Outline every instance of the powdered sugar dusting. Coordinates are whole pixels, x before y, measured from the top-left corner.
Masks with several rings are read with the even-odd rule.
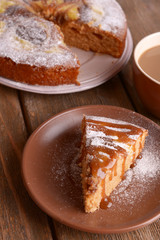
[[[129,138],[135,140],[137,140],[139,136],[140,135],[130,135]]]
[[[70,167],[70,172],[72,179],[73,180],[76,187],[79,187],[79,182],[81,182],[81,177],[80,179],[81,174],[82,171],[80,166],[78,165],[79,155],[79,149],[77,149],[77,155],[72,159]],[[80,180],[78,181],[79,178]]]
[[[99,151],[99,154],[107,157],[110,158],[110,155],[104,152]]]
[[[126,19],[125,15],[119,4],[114,0],[85,0],[86,4],[90,7],[86,7],[84,6],[81,10],[81,21],[86,22],[95,27],[99,26],[102,30],[110,32],[114,34],[119,35],[125,31]]]
[[[86,143],[87,147],[89,144],[93,146],[103,146],[110,149],[116,150],[117,149],[113,146],[114,145],[107,142],[107,141],[102,138],[94,137],[96,138],[94,138],[89,141],[87,139]]]
[[[77,59],[75,55],[69,50],[68,50],[63,42],[63,38],[58,29],[53,23],[38,17],[28,12],[23,7],[17,6],[11,6],[4,14],[0,15],[0,21],[3,28],[0,32],[0,56],[3,57],[9,58],[16,63],[28,64],[32,66],[44,66],[48,68],[60,66],[67,67],[73,67],[78,66]],[[22,11],[23,14],[19,13]]]
[[[108,123],[119,124],[124,125],[128,125],[128,124],[133,126],[138,127],[137,125],[123,121],[121,120],[104,117],[96,116],[86,116],[85,115],[86,119],[90,119],[95,121],[99,121]]]
[[[86,125],[86,146],[100,146],[114,150],[116,150],[118,146],[119,147],[127,151],[129,151],[130,145],[129,145],[124,142],[119,140],[119,137],[115,134],[116,132],[120,133],[125,134],[128,138],[133,140],[133,144],[136,141],[141,134],[141,131],[140,133],[135,135],[133,129],[128,127],[134,126],[133,127],[140,129],[138,126],[122,121],[109,118],[94,116],[85,116],[86,120],[88,120],[87,124]],[[110,130],[113,135],[106,134],[105,131],[101,130],[101,131],[96,128],[101,127],[103,123],[106,123],[103,127],[107,130]],[[112,125],[113,126],[108,126],[107,123],[111,123]],[[91,120],[92,122],[89,121]]]
[[[105,126],[106,128],[114,131],[126,132],[130,132],[132,130],[130,129],[123,128],[119,128],[113,127]]]
[[[126,172],[125,176],[125,180],[123,180],[113,192],[111,196],[113,201],[116,202],[115,205],[119,204],[126,205],[131,209],[136,204],[138,208],[138,203],[142,201],[148,194],[152,194],[153,189],[155,189],[156,185],[156,181],[160,180],[160,157],[156,150],[154,153],[154,148],[155,147],[151,146],[148,149],[144,148],[141,159],[137,159],[136,164],[136,166],[132,169],[130,169]],[[124,207],[123,210],[124,212]]]
[[[113,144],[116,146],[118,146],[126,150],[130,149],[128,148],[130,147],[126,144],[122,142],[113,141]]]
[[[115,136],[107,135],[103,132],[101,131],[91,130],[92,126],[91,128],[88,126],[87,125],[86,132],[86,136],[87,138],[100,137],[108,137],[106,138],[111,139],[118,140],[118,136]]]
[[[154,178],[157,174],[160,174],[160,168],[159,155],[155,155],[153,159],[153,153],[146,151],[144,151],[143,156],[143,158],[138,160],[137,164],[133,170],[137,177],[143,179],[143,180],[150,179]]]
[[[88,138],[97,137],[95,136],[102,137],[106,137],[106,134],[100,131],[95,131],[89,128],[91,127],[87,126],[86,133],[87,133],[86,137]]]

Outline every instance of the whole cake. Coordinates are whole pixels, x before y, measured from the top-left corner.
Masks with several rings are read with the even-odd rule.
[[[40,0],[36,1],[28,0],[0,0],[0,75],[14,80],[31,84],[50,85],[71,84],[75,84],[79,85],[77,78],[79,71],[80,64],[77,57],[65,44],[92,51],[110,54],[115,57],[119,57],[122,55],[125,45],[126,34],[127,28],[126,19],[123,11],[119,5],[115,0],[57,0]]]
[[[126,122],[103,117],[91,116],[84,116],[82,123],[82,131],[81,154],[80,160],[82,168],[82,183],[84,200],[85,212],[89,213],[94,211],[100,208],[106,208],[110,202],[109,196],[115,188],[121,181],[125,172],[131,167],[135,160],[142,150],[144,145],[145,139],[148,133],[148,131],[142,128],[132,124]]]

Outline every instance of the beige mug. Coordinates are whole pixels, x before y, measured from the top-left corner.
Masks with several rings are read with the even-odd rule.
[[[147,36],[140,41],[136,46],[134,52],[133,73],[135,86],[138,94],[142,102],[148,111],[152,113],[156,117],[160,118],[160,82],[157,80],[148,75],[140,66],[138,62],[139,59],[142,54],[146,51],[154,47],[159,46],[160,46],[160,32],[158,32]]]

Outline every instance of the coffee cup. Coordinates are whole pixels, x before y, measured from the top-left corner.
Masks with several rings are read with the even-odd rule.
[[[160,118],[160,79],[158,79],[160,76],[158,72],[156,76],[156,71],[160,72],[160,59],[159,61],[157,65],[157,58],[156,57],[160,58],[160,52],[156,51],[158,50],[160,51],[160,32],[158,32],[147,36],[140,41],[136,46],[134,51],[133,72],[133,77],[136,89],[139,96],[142,102],[148,111],[152,113],[156,117]],[[153,55],[151,51],[154,51],[156,54],[156,56]],[[156,70],[155,68],[156,64],[157,68]],[[152,68],[153,65],[153,70]]]

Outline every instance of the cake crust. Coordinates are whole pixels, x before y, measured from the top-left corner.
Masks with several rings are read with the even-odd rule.
[[[4,76],[6,78],[11,79],[18,82],[21,82],[33,85],[37,85],[56,86],[64,84],[73,84],[80,85],[80,84],[77,79],[78,71],[79,73],[79,68],[69,68],[65,70],[63,66],[55,67],[51,68],[47,68],[43,66],[42,67],[32,66],[28,65],[30,64],[22,64],[20,63],[18,64],[8,58],[1,58],[0,56],[0,76]]]

